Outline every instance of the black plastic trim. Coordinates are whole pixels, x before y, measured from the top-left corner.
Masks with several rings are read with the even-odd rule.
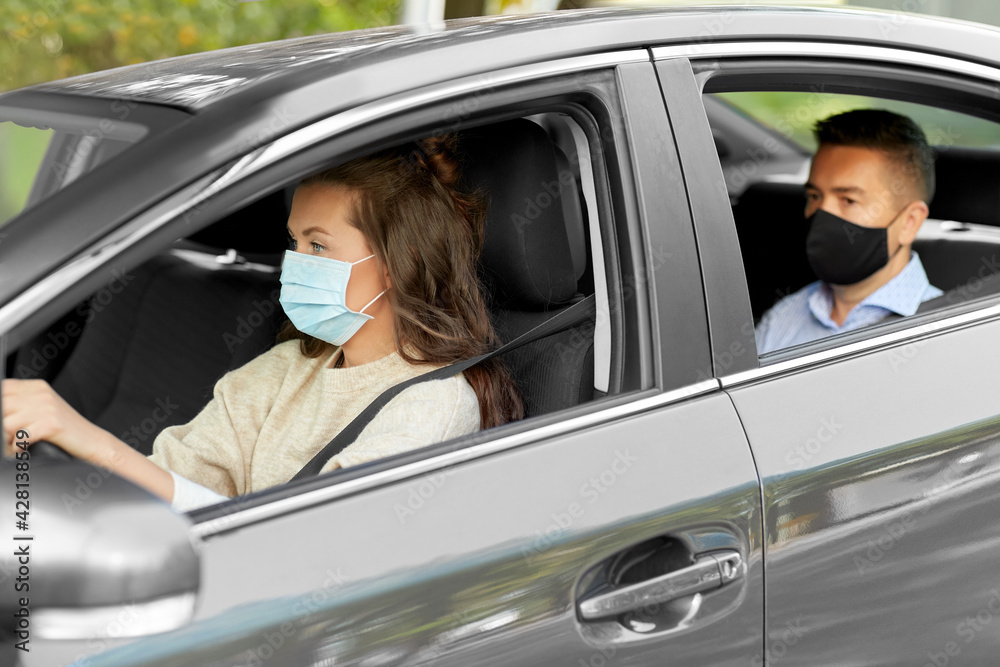
[[[726,184],[698,84],[687,59],[677,58],[655,62],[664,100],[667,106],[684,169],[684,176],[690,196],[698,250],[701,260],[701,273],[707,300],[707,317],[711,334],[711,360],[691,377],[691,381],[757,368],[757,361],[752,314],[742,258]]]

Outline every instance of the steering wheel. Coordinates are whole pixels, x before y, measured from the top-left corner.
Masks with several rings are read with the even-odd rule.
[[[67,461],[73,458],[70,454],[55,444],[48,441],[40,441],[30,446],[29,451],[31,458],[35,458],[52,461]]]

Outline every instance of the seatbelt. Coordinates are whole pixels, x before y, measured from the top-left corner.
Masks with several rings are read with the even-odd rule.
[[[491,352],[428,372],[388,388],[363,410],[289,480],[294,481],[319,473],[325,464],[354,441],[382,408],[397,395],[410,386],[423,382],[451,377],[477,364],[568,328],[596,314],[596,300],[594,295],[590,295],[579,302],[555,315],[549,319]]]

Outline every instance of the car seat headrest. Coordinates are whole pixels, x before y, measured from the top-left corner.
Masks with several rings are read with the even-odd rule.
[[[996,151],[961,147],[936,146],[937,156],[935,163],[936,181],[936,193],[929,205],[931,218],[1000,226],[1000,190],[997,185],[1000,174],[1000,160],[996,159]]]
[[[579,275],[567,230],[565,211],[573,208],[563,206],[562,198],[568,196],[578,197],[573,173],[558,166],[557,150],[539,124],[523,119],[517,119],[462,132],[460,136],[462,187],[470,191],[480,191],[488,200],[484,242],[481,260],[482,278],[488,290],[492,290],[494,307],[513,309],[540,310],[569,301],[576,294]],[[579,220],[571,223],[582,227],[583,222]]]

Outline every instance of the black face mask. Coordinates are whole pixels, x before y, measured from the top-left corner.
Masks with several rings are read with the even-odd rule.
[[[811,224],[806,243],[807,258],[815,274],[825,282],[837,285],[850,285],[866,279],[885,266],[890,260],[888,249],[888,227],[895,223],[898,213],[887,227],[881,228],[863,227],[821,209],[806,219]],[[893,256],[901,249],[901,245],[894,251]]]

